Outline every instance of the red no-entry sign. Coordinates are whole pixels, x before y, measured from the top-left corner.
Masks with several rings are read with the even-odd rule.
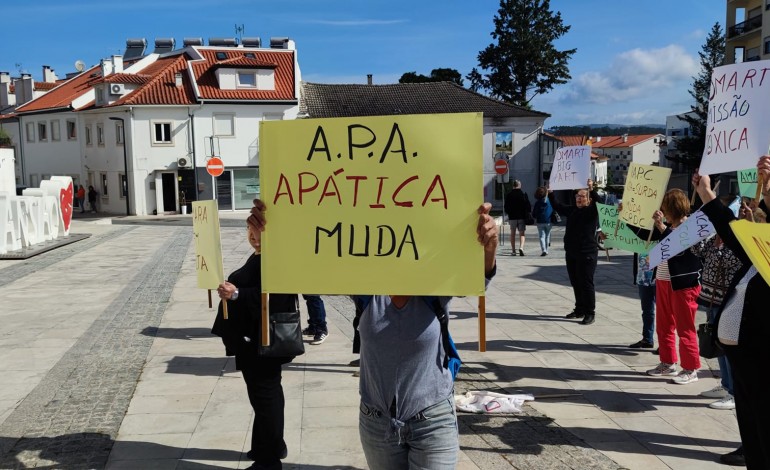
[[[207,161],[206,166],[207,171],[211,176],[217,177],[223,174],[224,170],[224,166],[223,162],[220,158],[216,157],[212,157]]]
[[[506,160],[502,159],[499,159],[495,161],[495,172],[500,175],[505,175],[508,171],[508,164]]]

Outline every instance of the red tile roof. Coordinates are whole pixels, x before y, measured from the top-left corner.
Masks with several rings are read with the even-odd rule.
[[[185,54],[176,55],[160,58],[141,70],[141,75],[150,77],[145,84],[135,91],[126,95],[109,106],[134,105],[151,105],[158,104],[187,105],[196,103],[195,93],[191,84],[187,78],[187,62],[190,58]],[[183,84],[180,88],[175,85],[175,73],[183,72]]]
[[[260,100],[297,101],[297,94],[295,88],[294,59],[296,53],[292,50],[266,50],[256,49],[250,50],[227,48],[212,49],[208,48],[196,48],[205,60],[191,62],[194,75],[198,84],[200,99],[209,100]],[[249,68],[253,68],[258,62],[260,67],[267,67],[263,64],[275,64],[274,76],[275,90],[251,90],[247,89],[225,90],[220,89],[215,73],[216,68],[226,62],[231,66],[234,62],[229,62],[238,54],[242,55],[247,52],[254,53],[255,59],[242,58],[238,60],[249,61]],[[223,61],[216,60],[216,52],[226,52],[229,57]]]
[[[598,148],[624,148],[633,146],[654,138],[659,136],[662,134],[644,134],[642,135],[627,135],[625,143],[622,136],[601,136],[601,138],[593,137],[593,147]]]
[[[70,106],[73,100],[90,90],[95,83],[101,79],[100,66],[94,66],[66,82],[48,92],[42,96],[35,99],[18,107],[16,113],[22,113],[52,109],[65,108]]]
[[[101,82],[106,83],[138,84],[143,84],[149,82],[152,77],[144,73],[138,74],[120,73],[117,73],[106,76]]]

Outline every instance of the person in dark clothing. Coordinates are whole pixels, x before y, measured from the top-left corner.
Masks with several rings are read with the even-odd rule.
[[[519,244],[518,255],[524,256],[523,248],[525,241],[525,234],[527,219],[531,217],[531,205],[529,200],[527,194],[522,191],[520,180],[514,180],[513,185],[513,189],[506,195],[504,203],[504,209],[509,219],[510,229],[510,239],[512,255],[516,256],[515,239],[517,229],[519,233]]]
[[[731,209],[723,205],[711,188],[709,177],[695,172],[692,182],[704,204],[702,210],[713,224],[717,233],[742,263],[725,295],[720,309],[717,329],[719,340],[731,365],[737,418],[741,437],[742,448],[722,456],[721,461],[739,462],[742,451],[747,469],[770,469],[770,401],[767,396],[761,365],[770,363],[770,350],[767,346],[767,339],[770,332],[770,318],[766,301],[770,298],[770,285],[757,270],[729,224],[736,218]],[[763,182],[761,189],[763,196],[758,205],[767,214],[770,207],[770,155],[760,157],[757,167],[757,175]]]
[[[576,206],[567,206],[560,203],[555,199],[553,193],[550,189],[548,195],[552,207],[561,215],[567,218],[565,227],[564,246],[566,254],[566,262],[568,274],[575,298],[575,306],[573,311],[565,317],[569,319],[578,319],[582,317],[581,324],[588,325],[595,322],[595,295],[594,276],[597,264],[598,252],[598,244],[596,238],[596,234],[598,226],[598,212],[596,204],[598,196],[593,187],[593,181],[589,179],[587,188],[579,189],[575,194]]]
[[[88,193],[89,194],[87,194],[90,207],[92,212],[97,212],[97,206],[96,208],[98,192],[95,190],[93,186],[89,186]]]
[[[287,448],[284,439],[284,409],[285,403],[281,380],[282,365],[292,361],[294,357],[276,358],[259,356],[258,346],[261,336],[261,313],[262,309],[260,255],[261,232],[249,227],[249,241],[255,251],[241,268],[235,271],[218,287],[217,291],[221,300],[212,333],[222,338],[228,356],[235,356],[235,367],[242,372],[250,403],[255,413],[251,441],[251,449],[246,455],[256,462],[249,468],[257,470],[282,469],[281,460],[287,456]],[[269,311],[274,312],[292,311],[297,308],[298,298],[297,294],[271,294],[269,298]],[[228,301],[228,320],[223,319],[223,301]]]

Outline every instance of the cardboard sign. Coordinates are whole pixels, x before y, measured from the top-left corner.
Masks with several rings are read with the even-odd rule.
[[[739,194],[745,197],[754,198],[757,191],[757,170],[756,167],[751,169],[741,170],[737,172],[737,177],[739,188]]]
[[[766,283],[770,284],[770,224],[764,223],[754,223],[744,220],[730,222],[731,228],[749,257],[753,265],[763,277]]]
[[[549,181],[549,189],[553,190],[576,189],[585,188],[590,177],[590,164],[591,146],[568,146],[557,149],[555,154]]]
[[[216,289],[225,280],[224,275],[220,234],[220,228],[217,200],[192,201],[193,219],[193,228],[196,257],[196,268],[198,287],[204,289]]]
[[[616,233],[616,227],[618,223],[618,211],[617,206],[597,203],[597,208],[599,216],[599,222],[601,230],[607,237],[604,241],[605,248],[611,248],[624,250],[641,254],[646,254],[650,248],[658,242],[652,242],[648,247],[646,241],[638,237],[635,233],[630,230],[624,222],[621,221]]]
[[[770,75],[766,73],[770,68],[770,61],[765,60],[726,65],[714,69],[711,79],[708,114],[706,125],[707,135],[699,172],[706,175],[736,171],[756,166],[759,157],[767,152],[770,139]]]
[[[629,165],[623,197],[623,209],[620,215],[620,220],[634,226],[652,230],[654,223],[652,216],[660,207],[672,169],[655,166],[638,164],[633,162]]]
[[[691,214],[682,224],[672,231],[673,232],[660,241],[658,245],[650,251],[649,256],[650,267],[653,268],[659,265],[663,261],[667,260],[689,248],[695,244],[711,236],[715,233],[715,228],[706,215],[700,209]]]
[[[484,295],[483,249],[476,239],[477,211],[482,202],[482,117],[480,113],[388,116],[260,122],[261,197],[267,206],[267,225],[262,240],[263,292],[308,292],[325,294]]]

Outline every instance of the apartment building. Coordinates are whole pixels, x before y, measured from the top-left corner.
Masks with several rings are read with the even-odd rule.
[[[770,0],[727,0],[726,21],[726,39],[725,62],[727,64],[766,59],[770,58]]]

